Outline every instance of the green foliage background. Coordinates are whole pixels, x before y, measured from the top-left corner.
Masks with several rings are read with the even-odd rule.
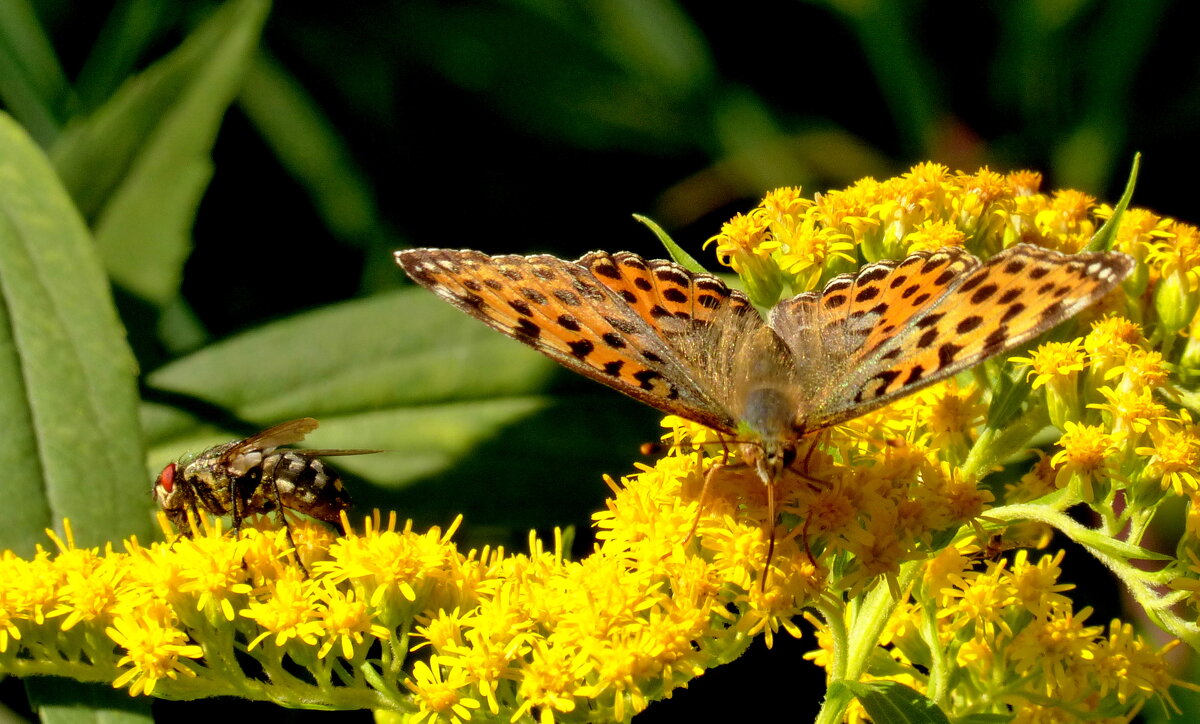
[[[569,374],[406,284],[390,253],[404,246],[471,247],[498,254],[547,251],[572,258],[595,247],[661,256],[653,235],[629,218],[636,211],[656,219],[694,254],[722,221],[776,185],[835,188],[868,174],[883,178],[927,158],[956,167],[1035,168],[1046,172],[1047,188],[1076,187],[1114,201],[1134,151],[1145,154],[1136,203],[1195,223],[1193,174],[1200,123],[1200,59],[1185,3],[1030,0],[985,3],[863,2],[676,3],[663,0],[318,3],[6,0],[0,10],[0,248],[0,493],[0,544],[25,555],[68,515],[81,544],[155,535],[149,480],[169,460],[289,418],[312,415],[323,422],[307,443],[315,447],[380,448],[388,453],[340,460],[362,512],[378,506],[428,526],[465,514],[464,547],[493,541],[521,549],[528,529],[576,525],[579,555],[589,550],[588,516],[608,493],[599,475],[629,472],[639,443],[657,438],[656,413]],[[728,704],[745,716],[792,698],[797,719],[814,710],[822,684],[797,656],[812,640],[774,650],[743,684],[716,670],[695,688],[646,714],[681,718]],[[124,697],[34,683],[30,691],[45,718],[84,716],[53,705],[77,700],[143,717]],[[26,707],[19,685],[6,681],[0,695],[18,711]],[[1097,622],[1117,613],[1114,597],[1098,605]]]

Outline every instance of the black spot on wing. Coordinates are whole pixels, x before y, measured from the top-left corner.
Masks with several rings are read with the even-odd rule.
[[[568,345],[571,350],[572,355],[579,359],[584,359],[594,351],[594,345],[591,341],[584,339],[569,342]]]
[[[973,315],[962,319],[956,326],[954,331],[958,334],[966,334],[978,328],[984,321],[982,316],[977,315]]]
[[[602,335],[602,338],[606,345],[614,349],[620,349],[627,346],[624,340],[618,335],[611,332],[607,332]]]
[[[979,287],[974,291],[969,300],[971,304],[977,305],[982,303],[992,297],[998,290],[998,285],[994,283],[990,283]]]
[[[937,313],[926,315],[915,323],[915,326],[922,329],[936,325],[945,315],[945,313]]]
[[[938,350],[939,362],[939,368],[944,367],[952,363],[964,347],[948,342],[941,345]]]
[[[527,339],[531,340],[539,337],[541,333],[541,328],[536,324],[527,319],[521,319],[513,329],[514,334],[521,339]]]

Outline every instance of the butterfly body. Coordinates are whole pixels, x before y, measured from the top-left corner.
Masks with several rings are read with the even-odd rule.
[[[1071,316],[1112,290],[1133,268],[1133,259],[1120,253],[1102,252],[1067,255],[1021,243],[983,262],[959,247],[914,253],[901,260],[876,262],[830,280],[822,290],[804,293],[775,304],[764,321],[745,296],[710,274],[691,272],[669,261],[647,260],[630,253],[591,252],[574,263],[547,256],[490,256],[474,251],[416,249],[396,252],[396,260],[411,278],[470,315],[553,358],[565,366],[666,412],[695,421],[742,442],[742,453],[768,485],[795,459],[797,445],[805,435],[843,422],[1016,347]]]

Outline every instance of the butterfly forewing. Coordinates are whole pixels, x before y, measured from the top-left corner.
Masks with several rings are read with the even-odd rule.
[[[649,265],[634,255],[620,255],[620,260],[590,254],[577,264],[546,256],[488,256],[478,252],[431,249],[416,249],[395,253],[398,262],[412,278],[453,305],[502,332],[529,345],[571,369],[603,383],[663,411],[683,416],[719,430],[732,430],[736,421],[714,398],[710,389],[670,343],[664,324],[676,332],[686,329],[674,313],[696,305],[685,303],[668,313],[669,323],[654,310],[661,294],[638,285],[639,264],[649,272]],[[623,261],[631,276],[627,284],[617,264]],[[600,278],[588,265],[616,274]]]
[[[903,326],[884,335],[878,328],[867,339],[838,394],[825,399],[808,422],[811,429],[843,421],[1021,345],[1088,306],[1113,289],[1131,271],[1133,259],[1118,253],[1092,253],[1069,256],[1030,245],[1017,245],[981,264],[966,264],[943,286],[939,295],[926,300],[919,308],[902,314],[908,318]],[[902,273],[903,265],[894,270],[893,277]]]

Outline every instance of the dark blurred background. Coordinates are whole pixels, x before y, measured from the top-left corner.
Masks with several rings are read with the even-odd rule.
[[[734,213],[748,209],[771,187],[802,184],[807,193],[844,186],[863,176],[887,177],[928,159],[962,170],[1031,168],[1044,171],[1047,189],[1073,187],[1115,202],[1136,151],[1144,156],[1134,203],[1196,223],[1194,172],[1200,123],[1200,59],[1191,4],[1181,2],[836,2],[673,3],[661,0],[448,2],[361,0],[341,3],[281,2],[271,9],[256,56],[212,146],[213,177],[198,206],[178,299],[153,304],[116,284],[118,302],[146,377],[236,333],[349,299],[382,294],[408,284],[391,262],[391,250],[409,246],[470,247],[493,253],[551,252],[571,259],[593,248],[661,256],[657,240],[629,215],[646,213],[712,267],[699,248]],[[483,439],[480,450],[402,485],[387,486],[364,472],[356,494],[366,504],[398,509],[427,526],[466,513],[465,541],[499,540],[522,549],[525,530],[575,525],[578,555],[591,549],[588,518],[608,493],[599,476],[631,473],[638,442],[657,438],[656,413],[555,368],[540,387],[545,406]],[[70,86],[45,120],[6,97],[4,106],[50,147],[58,125],[100,106],[128,79],[178,46],[218,5],[206,2],[37,0],[30,5]],[[790,719],[810,720],[823,690],[820,672],[799,658],[814,639],[752,650],[749,661],[714,671],[648,712],[643,720],[706,719],[726,710],[757,718],[782,708]],[[1101,595],[1092,624],[1120,613],[1115,592]],[[175,455],[167,437],[149,433],[151,448]],[[397,304],[397,317],[425,312]],[[395,385],[421,386],[421,379],[396,379]],[[345,447],[377,447],[367,439]]]

